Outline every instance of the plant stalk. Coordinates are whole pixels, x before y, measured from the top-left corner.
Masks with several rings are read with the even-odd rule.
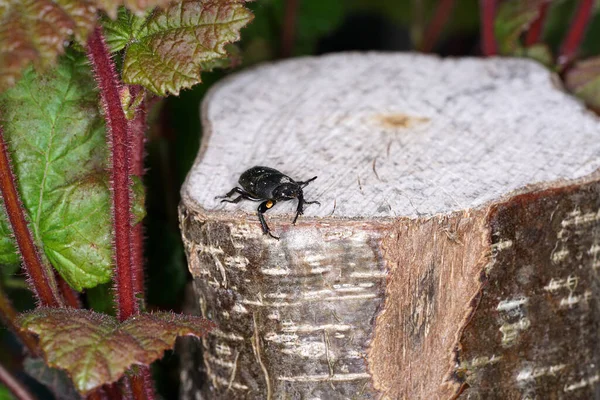
[[[496,0],[480,0],[481,38],[481,47],[482,53],[486,56],[498,55],[498,50],[494,29],[496,10]]]
[[[440,0],[435,10],[434,15],[426,29],[420,48],[420,52],[431,52],[433,48],[439,39],[439,37],[452,13],[453,7],[454,9],[455,0]]]
[[[122,107],[120,95],[121,86],[118,80],[115,67],[103,37],[102,30],[98,25],[89,37],[88,42],[88,56],[92,65],[100,91],[102,104],[104,108],[107,125],[108,141],[110,145],[112,157],[111,174],[112,196],[113,203],[112,209],[115,239],[116,282],[117,288],[116,292],[118,307],[118,320],[124,321],[138,312],[138,307],[134,287],[131,252],[132,246],[130,176],[130,164],[128,122]]]
[[[146,366],[140,366],[136,374],[132,376],[130,381],[132,394],[134,400],[155,399],[155,394],[153,389],[151,373],[150,372],[150,368]]]
[[[129,129],[132,161],[130,167],[130,172],[132,176],[136,176],[141,179],[144,174],[144,159],[145,151],[144,147],[146,128],[146,113],[147,115],[146,101],[142,100],[135,112],[134,120],[129,121]],[[132,254],[133,280],[135,289],[138,294],[138,300],[143,302],[145,289],[144,286],[144,230],[142,221],[133,226],[132,237]],[[140,95],[141,90],[139,86],[130,86],[130,92],[133,99]]]
[[[281,36],[281,53],[280,51],[281,58],[286,58],[291,57],[295,41],[296,31],[296,24],[299,4],[299,0],[285,0],[285,7],[282,31]]]
[[[24,385],[20,382],[7,370],[6,370],[2,364],[0,364],[0,380],[12,393],[17,399],[22,400],[35,400],[35,398]]]
[[[594,5],[594,0],[581,0],[577,9],[569,30],[565,39],[562,44],[559,52],[558,63],[561,66],[565,66],[571,63],[577,54],[577,51],[582,41],[589,21],[592,14],[592,10]]]
[[[55,277],[59,290],[66,305],[72,308],[83,308],[82,304],[76,291],[70,287],[66,281],[55,271]]]
[[[88,40],[88,56],[91,62],[101,94],[101,99],[105,112],[108,137],[112,155],[111,178],[113,207],[112,208],[115,237],[116,271],[116,292],[118,307],[118,317],[121,322],[140,312],[135,287],[135,269],[141,275],[143,263],[134,263],[132,215],[131,210],[131,182],[130,175],[133,171],[130,162],[131,157],[130,148],[133,141],[132,127],[127,120],[121,102],[121,85],[117,75],[116,70],[103,36],[101,27],[98,25]],[[136,393],[146,397],[135,397],[153,399],[148,393],[153,393],[152,380],[142,379],[140,384],[141,390]],[[127,388],[133,388],[129,377],[125,381]],[[125,389],[123,393],[126,399],[129,395],[129,390]],[[137,279],[143,288],[143,276]],[[142,118],[145,122],[145,117],[136,114],[136,118]],[[149,368],[141,367],[142,371]],[[138,379],[134,376],[133,380]]]
[[[525,40],[525,45],[528,47],[532,46],[538,43],[542,34],[545,21],[550,3],[548,0],[540,5],[537,17],[530,27],[526,35]]]

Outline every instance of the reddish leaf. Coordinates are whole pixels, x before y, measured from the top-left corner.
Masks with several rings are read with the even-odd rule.
[[[138,28],[129,33],[131,40],[126,52],[123,69],[123,79],[125,83],[142,85],[159,95],[178,94],[181,89],[190,87],[200,82],[200,70],[206,65],[210,65],[215,60],[227,57],[225,45],[240,39],[239,30],[254,18],[250,11],[244,7],[244,0],[211,0],[207,1],[187,0],[154,13]]]
[[[144,15],[148,11],[157,6],[162,8],[175,0],[93,0],[98,6],[98,8],[105,10],[110,17],[114,19],[117,14],[117,10],[119,6],[123,5],[131,11],[140,16]]]
[[[103,384],[117,381],[129,367],[135,364],[147,365],[162,356],[164,351],[173,347],[176,337],[188,335],[201,336],[207,333],[215,324],[200,317],[169,313],[139,314],[120,324],[113,317],[87,310],[73,309],[39,308],[20,316],[20,323],[22,328],[38,335],[47,362],[50,366],[66,370],[73,380],[75,386],[81,393],[86,394]]]
[[[0,91],[13,85],[20,76],[23,69],[32,62],[38,65],[46,66],[53,64],[58,56],[64,52],[65,41],[73,34],[77,40],[83,42],[94,24],[96,8],[88,2],[76,0],[64,0],[60,1],[46,0],[9,0],[0,7]]]
[[[44,67],[52,65],[56,62],[57,57],[64,52],[64,47],[72,37],[83,46],[97,19],[96,15],[98,9],[104,9],[112,18],[116,17],[117,8],[123,4],[140,16],[154,7],[167,5],[171,0],[5,0],[0,2],[0,91],[12,86],[21,75],[21,71],[31,63]]]

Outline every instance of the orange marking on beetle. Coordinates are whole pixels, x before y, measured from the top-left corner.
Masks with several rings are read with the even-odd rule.
[[[272,208],[274,204],[273,201],[269,200],[268,202],[267,200],[266,207],[270,209],[271,208]]]

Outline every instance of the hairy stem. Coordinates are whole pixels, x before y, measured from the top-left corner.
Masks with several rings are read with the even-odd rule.
[[[88,400],[107,400],[109,399],[107,394],[103,387],[100,387],[100,388],[89,394],[86,398]]]
[[[34,400],[35,398],[24,385],[20,382],[7,370],[6,370],[2,364],[0,364],[0,380],[12,393],[17,399],[22,400]]]
[[[140,177],[144,176],[144,159],[145,151],[144,147],[145,141],[147,109],[146,100],[142,100],[135,111],[135,116],[129,123],[129,130],[131,137],[131,145],[132,149],[131,156],[132,161],[130,166],[132,175]],[[132,99],[142,95],[140,86],[129,86]]]
[[[114,383],[106,385],[103,387],[106,393],[108,398],[112,400],[119,400],[123,399],[123,395],[120,386],[121,386],[119,382]]]
[[[131,175],[142,178],[144,174],[144,157],[145,151],[144,147],[146,127],[146,102],[144,99],[140,104],[135,112],[135,116],[133,120],[129,121],[129,129],[131,148],[132,161],[130,167],[130,171]],[[143,224],[141,221],[133,227],[132,235],[132,254],[133,280],[135,289],[139,296],[138,300],[143,301],[144,289],[144,273],[143,269],[144,263],[144,233]],[[130,86],[130,91],[133,98],[140,95],[141,90],[139,86]]]
[[[118,79],[115,68],[102,34],[101,28],[97,27],[88,40],[88,56],[92,64],[101,94],[101,98],[105,113],[112,156],[111,176],[112,180],[113,212],[113,221],[115,234],[116,278],[118,309],[118,317],[121,322],[140,312],[135,287],[136,280],[143,289],[143,277],[142,273],[143,263],[134,261],[133,241],[134,235],[132,226],[130,181],[130,174],[135,171],[142,172],[144,166],[138,171],[139,164],[143,158],[143,152],[138,164],[132,167],[130,163],[131,155],[129,149],[135,142],[132,131],[139,136],[143,130],[140,126],[145,124],[145,114],[138,112],[131,125],[127,120],[121,102],[120,93],[121,85]],[[144,393],[152,393],[152,381],[143,379],[140,384]],[[130,397],[130,389],[134,386],[129,378],[125,378],[124,398]],[[137,154],[143,150],[143,139],[137,147]],[[139,258],[143,257],[140,250]]]
[[[132,381],[133,377],[128,376],[124,376],[120,381],[120,386],[121,396],[122,400],[134,400],[134,397],[132,391]],[[140,399],[143,400],[145,399]]]
[[[498,50],[494,32],[494,28],[496,9],[496,0],[480,0],[481,40],[481,47],[482,53],[486,56],[492,56],[498,54]]]
[[[82,308],[82,304],[76,291],[71,288],[68,284],[59,274],[55,272],[55,277],[59,290],[66,305],[72,308]]]
[[[298,0],[285,0],[285,7],[283,24],[281,36],[281,57],[286,58],[291,56],[295,40],[296,24],[299,2]]]
[[[548,9],[550,5],[550,2],[543,2],[539,8],[538,16],[535,20],[531,25],[526,35],[525,40],[525,45],[528,47],[533,45],[539,42],[543,29]]]
[[[0,187],[9,221],[17,243],[23,262],[23,267],[29,278],[29,282],[33,287],[33,291],[41,305],[51,307],[60,307],[62,303],[51,268],[43,263],[34,242],[25,217],[25,212],[16,187],[16,179],[12,170],[9,155],[2,128],[0,126]]]
[[[561,46],[558,61],[559,65],[564,66],[570,63],[575,58],[578,49],[583,39],[585,31],[591,16],[594,4],[594,0],[581,0],[566,37]]]
[[[88,39],[88,56],[91,62],[101,94],[101,100],[104,108],[107,125],[108,140],[110,145],[112,157],[111,174],[112,196],[113,203],[112,208],[115,239],[116,283],[116,293],[118,305],[118,317],[120,321],[124,321],[138,312],[138,307],[134,287],[131,252],[132,245],[131,219],[130,166],[128,123],[121,104],[120,93],[120,86],[114,65],[103,37],[101,27],[97,27]]]
[[[3,290],[2,286],[0,286],[0,321],[17,336],[31,355],[36,356],[39,354],[38,346],[33,336],[26,332],[21,330],[16,323],[17,313],[5,292]]]
[[[131,389],[134,400],[144,400],[146,399],[151,400],[155,399],[155,393],[153,389],[151,373],[150,372],[150,367],[144,366],[139,368],[136,374],[131,377]]]
[[[455,0],[440,0],[436,8],[434,15],[426,29],[420,48],[420,51],[425,52],[431,52],[434,46],[437,42],[441,33],[452,13],[453,7],[454,9]]]
[[[130,168],[131,175],[142,178],[144,174],[144,157],[145,151],[144,147],[146,127],[146,101],[143,100],[135,112],[135,118],[129,122],[129,130],[132,153],[132,162]],[[143,224],[141,221],[133,227],[132,235],[132,255],[133,277],[134,283],[137,293],[143,296],[144,292],[144,275],[143,271],[144,261],[144,235]],[[136,374],[132,376],[129,382],[133,398],[137,400],[153,400],[155,396],[149,367],[140,366]],[[140,88],[136,86],[129,88],[133,98],[140,95]],[[143,297],[138,299],[143,301]]]

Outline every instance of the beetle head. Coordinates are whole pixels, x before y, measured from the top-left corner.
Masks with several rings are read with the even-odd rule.
[[[283,183],[276,187],[273,191],[273,197],[278,200],[287,200],[297,198],[301,194],[302,190],[298,184],[289,182],[291,183]]]

